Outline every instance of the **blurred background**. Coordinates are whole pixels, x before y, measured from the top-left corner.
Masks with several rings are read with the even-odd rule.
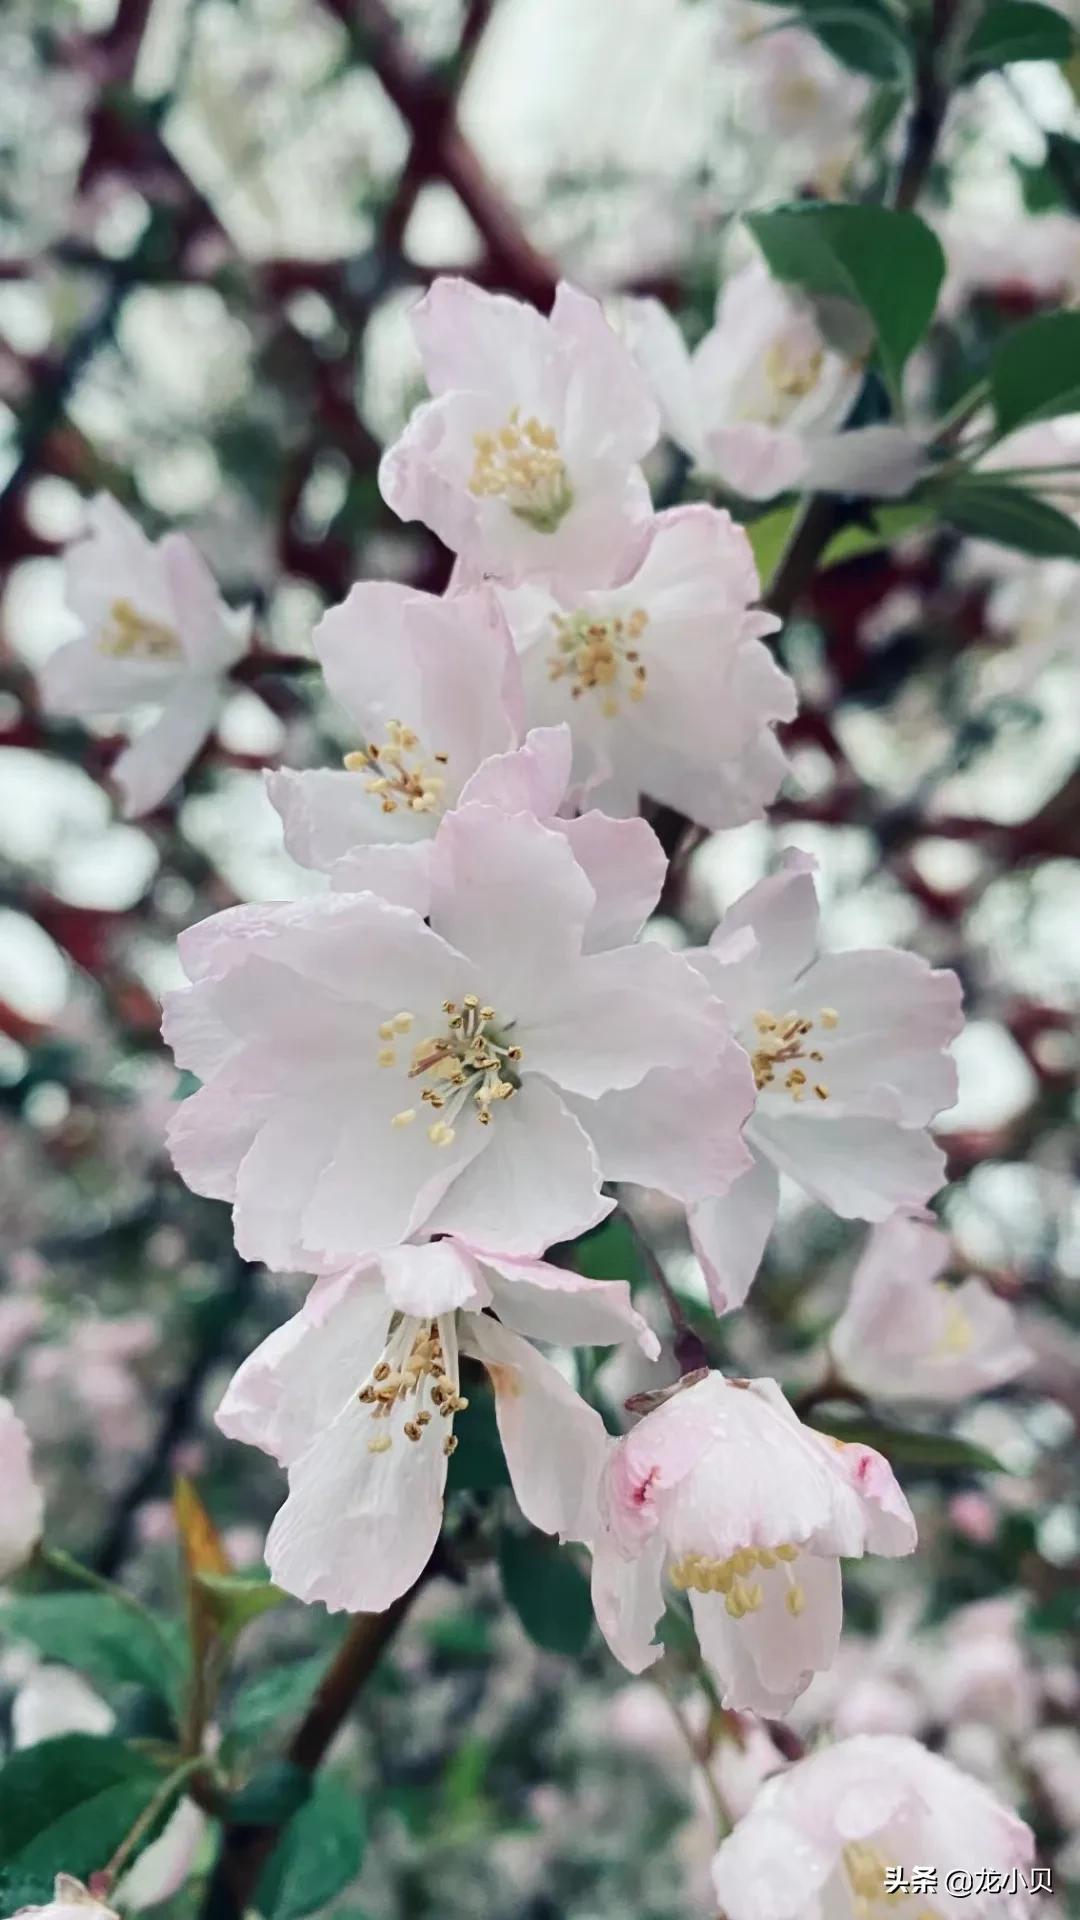
[[[359,577],[394,576],[440,591],[450,559],[429,534],[394,520],[376,489],[377,457],[423,391],[405,314],[434,273],[451,269],[545,305],[560,273],[604,297],[614,322],[628,292],[660,296],[694,339],[706,328],[742,210],[804,195],[869,194],[894,157],[898,100],[772,6],[691,0],[4,0],[0,39],[0,1381],[32,1428],[56,1541],[153,1599],[176,1599],[172,1474],[193,1473],[238,1565],[256,1563],[281,1484],[272,1463],[216,1436],[210,1416],[233,1365],[299,1298],[299,1284],[238,1261],[223,1210],[183,1189],[161,1151],[176,1075],[158,1040],[158,994],[177,978],[177,931],[234,900],[283,898],[321,883],[285,857],[261,767],[329,763],[352,743],[315,677],[262,673],[240,686],[182,793],[136,826],[119,821],[105,779],[116,741],[41,714],[33,672],[75,629],[63,603],[61,554],[94,490],[111,490],[150,531],[189,531],[234,603],[251,602],[263,648],[305,655],[315,619]],[[938,1420],[1000,1461],[1002,1473],[900,1471],[921,1519],[921,1553],[853,1576],[842,1662],[798,1704],[796,1729],[912,1731],[941,1747],[1033,1817],[1067,1912],[1080,1887],[1080,1544],[1076,1428],[1080,1413],[1080,1235],[1075,1121],[1080,908],[1080,577],[1073,562],[1028,559],[914,525],[886,547],[828,567],[780,644],[802,706],[786,737],[793,773],[769,821],[706,842],[661,938],[696,941],[787,844],[817,855],[833,945],[900,944],[960,971],[968,1000],[957,1107],[940,1122],[951,1181],[939,1204],[960,1266],[1017,1304],[1034,1365],[1011,1387]],[[334,1906],[352,1920],[433,1914],[660,1919],[710,1911],[704,1871],[714,1840],[688,1747],[699,1743],[736,1813],[778,1752],[761,1728],[677,1723],[651,1680],[627,1684],[568,1595],[557,1636],[503,1598],[491,1531],[508,1496],[492,1458],[475,1449],[451,1506],[446,1574],[430,1585],[332,1760],[367,1805],[367,1851],[356,1883]],[[912,405],[938,403],[1016,317],[1080,297],[1080,69],[1019,64],[968,89],[952,114],[923,206],[949,256],[946,295],[929,346],[910,370]],[[752,1306],[721,1330],[736,1370],[806,1381],[844,1296],[863,1233],[790,1195]],[[303,1704],[340,1624],[297,1605],[272,1615],[248,1636],[222,1731],[241,1753]],[[0,1726],[16,1741],[41,1690],[40,1653],[0,1614]],[[672,1281],[694,1314],[705,1293],[678,1224],[657,1210],[652,1225]],[[596,1235],[593,1271],[633,1278],[656,1325],[663,1320],[628,1244]],[[644,1381],[628,1361],[604,1363],[594,1386],[611,1410]],[[662,453],[651,472],[659,497],[676,498],[685,475]],[[92,1694],[78,1711],[124,1714],[131,1702]],[[196,1911],[197,1880],[163,1912]],[[756,526],[763,567],[776,529]]]

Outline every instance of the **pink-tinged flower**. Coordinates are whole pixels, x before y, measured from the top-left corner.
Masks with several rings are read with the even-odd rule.
[[[818,902],[808,855],[789,851],[779,871],[748,891],[722,919],[708,947],[693,956],[729,1015],[733,1030],[750,1057],[757,1091],[756,1107],[745,1131],[755,1164],[722,1198],[706,1201],[691,1216],[691,1234],[718,1313],[740,1305],[748,1293],[776,1214],[780,1173],[792,1177],[807,1193],[842,1217],[876,1222],[921,1206],[942,1183],[945,1158],[926,1131],[933,1116],[955,1100],[956,1069],[947,1049],[962,1025],[960,982],[951,971],[933,970],[919,956],[887,948],[818,955]]]
[[[27,1561],[41,1535],[44,1519],[44,1500],[33,1474],[30,1440],[25,1427],[8,1400],[0,1397],[0,1485],[4,1489],[0,1507],[0,1579],[6,1579]]]
[[[566,838],[531,817],[473,804],[445,816],[432,847],[429,919],[365,893],[230,909],[181,936],[181,956],[192,985],[166,997],[165,1032],[178,1060],[205,1083],[179,1108],[169,1133],[176,1166],[194,1190],[233,1202],[237,1244],[246,1255],[278,1268],[339,1266],[423,1233],[456,1233],[473,1244],[528,1255],[587,1230],[611,1210],[603,1179],[630,1176],[661,1187],[670,1149],[661,1132],[635,1142],[641,1165],[633,1177],[608,1162],[603,1126],[618,1127],[618,1101],[597,1117],[595,1138],[577,1114],[635,1087],[657,1066],[691,1077],[688,1104],[698,1098],[693,1077],[726,1072],[734,1049],[708,985],[687,961],[654,943],[585,951],[598,895]],[[701,1095],[707,1153],[718,1167],[742,1164],[738,1113],[708,1111]]]
[[[764,1783],[751,1809],[719,1849],[712,1871],[717,1899],[728,1920],[819,1920],[819,1916],[910,1914],[917,1920],[988,1920],[1009,1910],[1001,1895],[983,1890],[997,1878],[1027,1866],[1034,1856],[1033,1836],[1025,1823],[950,1762],[906,1737],[864,1734],[817,1752]],[[914,1868],[923,1868],[937,1883],[907,1897],[888,1891],[895,1881],[911,1883]],[[960,1876],[961,1892],[949,1890],[949,1874]]]
[[[238,1371],[217,1414],[218,1425],[230,1436],[260,1446],[289,1470],[289,1497],[271,1527],[265,1554],[275,1581],[308,1602],[320,1600],[332,1609],[381,1611],[412,1585],[430,1559],[440,1528],[449,1455],[456,1449],[455,1423],[467,1418],[468,1398],[461,1393],[460,1358],[467,1355],[485,1365],[494,1389],[499,1431],[518,1502],[531,1523],[564,1539],[584,1540],[595,1525],[595,1487],[607,1439],[600,1417],[530,1343],[533,1336],[566,1345],[635,1340],[654,1358],[659,1344],[631,1304],[626,1283],[590,1281],[545,1263],[478,1254],[450,1239],[396,1249],[381,1260],[317,1282],[301,1312],[270,1336]]]
[[[573,778],[605,811],[634,815],[643,793],[713,828],[731,827],[759,817],[775,795],[787,765],[771,729],[797,711],[794,688],[761,641],[780,625],[774,616],[753,608],[760,586],[747,536],[726,513],[701,504],[661,513],[653,522],[646,546],[631,575],[619,584],[580,591],[529,584],[500,593],[520,655],[530,723],[569,722],[574,742]]]
[[[413,311],[412,321],[433,398],[418,409],[380,464],[380,487],[387,502],[402,518],[422,520],[471,567],[506,580],[555,575],[580,579],[612,576],[650,508],[648,490],[638,464],[656,440],[660,422],[646,382],[594,299],[561,283],[550,318],[511,298],[486,293],[460,278],[439,278]]]
[[[875,1228],[853,1278],[848,1303],[831,1336],[830,1349],[844,1379],[871,1396],[895,1400],[918,1399],[952,1401],[997,1387],[1023,1370],[1032,1358],[1018,1336],[1014,1311],[974,1276],[953,1288],[939,1280],[950,1259],[950,1237],[928,1221],[897,1217]]]
[[[633,940],[659,898],[666,865],[659,841],[641,820],[613,820],[594,810],[569,819],[557,817],[571,794],[571,737],[567,727],[533,729],[520,745],[523,713],[519,671],[507,627],[494,596],[486,588],[440,598],[388,583],[362,583],[319,624],[314,639],[330,685],[352,717],[362,742],[344,770],[276,771],[267,776],[269,796],[284,822],[286,847],[300,864],[326,872],[337,891],[368,891],[425,915],[429,912],[433,839],[446,812],[474,801],[508,812],[531,812],[567,839],[597,894],[585,941],[588,951]]]
[[[806,304],[773,279],[763,262],[755,258],[732,275],[721,288],[713,327],[690,354],[674,319],[653,299],[630,302],[626,324],[631,347],[656,396],[667,435],[690,456],[697,470],[748,499],[766,499],[797,486],[832,491],[854,490],[887,496],[909,492],[926,463],[919,442],[898,428],[874,427],[838,434],[863,378],[859,364],[830,349]]]
[[[90,1893],[84,1884],[66,1873],[58,1873],[55,1878],[52,1900],[43,1904],[24,1907],[16,1910],[13,1920],[24,1920],[28,1916],[37,1916],[37,1920],[119,1920],[118,1915],[102,1901]]]
[[[843,1444],[802,1425],[773,1380],[732,1381],[712,1372],[695,1384],[678,1390],[611,1447],[597,1496],[604,1529],[593,1544],[593,1598],[598,1622],[617,1658],[637,1673],[660,1656],[652,1635],[665,1606],[664,1581],[688,1593],[701,1652],[723,1688],[723,1705],[761,1713],[783,1713],[836,1653],[843,1618],[839,1558],[906,1554],[915,1548],[915,1521],[887,1462],[869,1447]]]
[[[65,560],[67,603],[86,629],[81,637],[60,647],[44,664],[40,676],[43,703],[53,713],[81,717],[157,710],[158,715],[119,756],[112,770],[128,817],[144,813],[158,805],[187,769],[211,731],[224,702],[229,671],[249,649],[250,615],[226,606],[203,559],[187,537],[170,533],[154,544],[111,496],[99,495],[88,505],[88,535],[70,547]]]
[[[444,813],[456,805],[471,775],[488,756],[505,752],[520,741],[522,713],[519,673],[505,622],[492,593],[486,588],[441,598],[391,582],[361,582],[316,625],[313,642],[330,689],[348,713],[356,737],[343,769],[281,770],[267,774],[268,793],[283,822],[286,848],[300,864],[330,873],[345,890],[388,891],[401,904],[418,904],[423,895],[428,845]]]

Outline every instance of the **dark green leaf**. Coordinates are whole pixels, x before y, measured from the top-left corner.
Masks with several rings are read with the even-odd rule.
[[[233,1701],[229,1717],[230,1730],[236,1736],[246,1739],[282,1722],[287,1722],[302,1712],[313,1694],[326,1665],[325,1656],[317,1655],[263,1673],[240,1690]]]
[[[468,1384],[469,1412],[456,1422],[456,1433],[459,1444],[450,1459],[447,1480],[447,1491],[487,1491],[510,1485],[509,1476],[496,1421],[494,1397],[485,1377],[483,1383],[470,1380]]]
[[[205,1597],[208,1609],[221,1633],[227,1637],[233,1637],[252,1620],[282,1603],[287,1596],[265,1577],[208,1572],[194,1575],[195,1583]]]
[[[566,1260],[576,1272],[590,1279],[624,1279],[633,1287],[645,1279],[641,1255],[633,1235],[624,1218],[616,1213],[573,1243]]]
[[[161,1775],[146,1758],[115,1738],[71,1733],[15,1752],[0,1770],[0,1857],[7,1868],[30,1872],[63,1870],[83,1879],[105,1865],[150,1802],[161,1782]]]
[[[997,348],[990,366],[990,382],[999,431],[1005,435],[1024,425],[1080,409],[1080,313],[1060,312],[1041,315],[1006,335]]]
[[[883,372],[894,393],[898,391],[905,362],[930,325],[945,268],[940,242],[914,213],[860,205],[830,205],[808,202],[748,216],[748,222],[775,276],[814,295],[843,298],[859,304],[873,325]]]
[[[1076,45],[1072,29],[1060,12],[1038,0],[993,0],[977,23],[967,43],[962,66],[963,77],[970,79],[1017,61],[1032,60],[1062,61],[1069,58]]]
[[[298,1920],[322,1907],[356,1876],[362,1861],[366,1836],[363,1805],[355,1790],[332,1776],[321,1777],[305,1805],[293,1816],[267,1867],[259,1887],[257,1905],[268,1920]]]
[[[75,1667],[96,1685],[107,1690],[117,1685],[139,1685],[173,1702],[184,1669],[182,1637],[171,1621],[159,1620],[156,1624],[107,1594],[87,1592],[51,1592],[10,1596],[0,1610],[0,1635],[32,1643],[46,1659]],[[170,1642],[174,1648],[174,1658],[169,1657]]]
[[[985,1449],[952,1435],[920,1432],[816,1409],[809,1417],[809,1424],[843,1442],[867,1445],[882,1453],[891,1464],[919,1468],[962,1470],[968,1472],[1006,1472],[999,1460]]]
[[[1027,1626],[1031,1632],[1048,1634],[1074,1632],[1080,1627],[1080,1586],[1073,1585],[1066,1588],[1031,1609],[1027,1616]]]
[[[272,1760],[256,1770],[246,1784],[229,1799],[228,1816],[233,1823],[259,1826],[276,1825],[291,1819],[308,1798],[312,1785],[311,1774],[287,1760]]]
[[[588,1581],[568,1552],[560,1548],[546,1536],[534,1531],[526,1535],[504,1534],[500,1543],[499,1560],[504,1590],[530,1637],[542,1648],[573,1656],[580,1655],[589,1640],[593,1616]]]
[[[958,531],[1040,557],[1066,557],[1080,560],[1080,528],[1073,520],[1048,503],[1018,487],[1006,483],[971,479],[957,482],[935,495],[940,516]]]

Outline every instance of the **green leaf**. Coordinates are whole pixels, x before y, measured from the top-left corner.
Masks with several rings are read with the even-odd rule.
[[[1069,58],[1076,46],[1073,31],[1061,13],[1038,0],[993,0],[977,23],[967,43],[961,70],[963,78],[970,79],[1017,61],[1034,60],[1062,61]]]
[[[1024,425],[1080,410],[1080,313],[1062,312],[1040,315],[1004,337],[993,356],[989,378],[999,432],[1005,435]]]
[[[1080,1629],[1080,1586],[1067,1587],[1034,1607],[1028,1612],[1026,1624],[1030,1632],[1053,1634],[1070,1633]]]
[[[883,82],[909,81],[913,65],[912,50],[900,19],[880,0],[791,0],[792,8],[800,17],[800,21],[844,66]],[[770,0],[774,4],[788,5],[790,0]]]
[[[971,478],[956,482],[935,495],[941,517],[960,532],[1012,548],[1034,556],[1080,558],[1080,526],[1056,508],[1023,489],[1001,482]]]
[[[905,362],[930,325],[946,265],[939,241],[914,213],[861,205],[838,205],[806,202],[746,217],[775,277],[815,295],[856,301],[873,325],[883,372],[895,395],[898,391]]]
[[[847,1444],[855,1443],[870,1446],[882,1453],[891,1464],[920,1468],[959,1470],[970,1472],[1007,1472],[997,1457],[985,1449],[953,1435],[920,1432],[844,1415],[835,1415],[823,1409],[815,1409],[807,1418],[810,1425]]]
[[[146,1758],[115,1738],[71,1733],[15,1752],[0,1771],[0,1857],[8,1870],[67,1872],[82,1880],[105,1866],[160,1787],[162,1775]]]
[[[924,525],[930,517],[930,509],[925,502],[912,501],[893,506],[877,506],[872,511],[869,524],[853,522],[840,529],[829,542],[822,557],[822,567],[826,568],[889,546],[906,534]]]
[[[183,1640],[172,1621],[150,1619],[106,1594],[83,1592],[49,1592],[12,1595],[0,1609],[0,1635],[35,1645],[45,1659],[74,1666],[94,1684],[106,1690],[119,1685],[139,1685],[175,1704],[178,1682],[184,1673]],[[169,1657],[170,1642],[174,1648],[174,1658]]]
[[[767,592],[789,540],[797,510],[794,504],[771,510],[745,525],[744,529],[750,542],[763,594]]]
[[[496,1421],[494,1397],[485,1377],[484,1383],[470,1381],[468,1387],[469,1415],[456,1421],[456,1432],[459,1444],[450,1459],[447,1480],[447,1491],[488,1491],[509,1485],[510,1481]]]
[[[268,1864],[259,1887],[256,1905],[268,1920],[298,1920],[329,1903],[356,1875],[362,1862],[366,1837],[363,1805],[354,1788],[330,1775],[320,1778],[307,1802],[293,1817]]]
[[[624,1218],[615,1214],[573,1243],[569,1249],[565,1264],[584,1277],[597,1280],[624,1279],[633,1287],[645,1279],[641,1255],[633,1234]]]
[[[524,1535],[504,1533],[499,1546],[499,1561],[504,1591],[530,1637],[544,1649],[572,1656],[580,1656],[590,1638],[593,1615],[588,1581],[572,1557],[543,1534],[534,1531]]]
[[[312,1788],[312,1777],[306,1770],[285,1759],[273,1759],[257,1769],[245,1785],[231,1796],[228,1803],[228,1819],[237,1825],[274,1826],[291,1819],[309,1798]]]
[[[232,1703],[229,1718],[230,1733],[246,1741],[273,1726],[289,1721],[304,1711],[325,1669],[327,1659],[322,1655],[316,1655],[263,1673],[238,1691]]]
[[[264,1576],[205,1572],[193,1575],[194,1583],[205,1597],[207,1608],[220,1633],[227,1638],[233,1638],[249,1622],[284,1602],[286,1595]]]

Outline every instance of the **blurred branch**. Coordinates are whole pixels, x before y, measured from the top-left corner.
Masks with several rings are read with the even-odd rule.
[[[93,1558],[93,1570],[100,1576],[110,1578],[121,1566],[132,1546],[139,1509],[170,1483],[172,1456],[197,1416],[201,1394],[208,1375],[227,1349],[228,1339],[250,1296],[252,1267],[238,1255],[232,1255],[230,1279],[218,1294],[202,1305],[185,1368],[166,1400],[165,1411],[154,1443],[115,1504],[110,1521]]]

